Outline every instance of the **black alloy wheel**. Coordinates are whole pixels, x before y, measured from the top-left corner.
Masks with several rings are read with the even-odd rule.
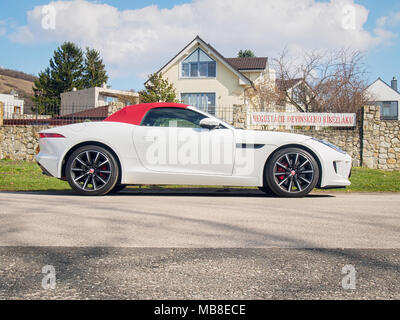
[[[72,153],[67,162],[66,171],[67,180],[73,190],[82,195],[88,195],[99,196],[104,195],[113,190],[117,184],[119,172],[118,165],[114,156],[107,150],[98,146],[83,146]]]
[[[319,168],[317,163],[313,156],[305,150],[298,148],[285,148],[275,153],[267,164],[265,172],[265,179],[269,188],[278,196],[287,197],[302,197],[306,195],[314,189],[318,182],[319,176]]]

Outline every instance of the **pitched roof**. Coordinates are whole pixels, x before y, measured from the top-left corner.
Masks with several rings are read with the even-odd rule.
[[[303,79],[301,78],[294,78],[296,79],[291,79],[287,80],[277,79],[276,82],[277,87],[282,90],[288,90],[292,88],[296,85],[301,81],[303,81]]]
[[[235,73],[241,78],[250,84],[253,85],[251,80],[243,74],[221,54],[213,47],[208,43],[207,43],[197,35],[192,41],[188,44],[179,52],[162,67],[155,73],[159,73],[165,68],[179,56],[188,48],[195,42],[197,42],[207,47],[214,52],[214,53],[220,60],[228,65],[232,70]],[[149,79],[144,83],[146,84],[149,80]]]
[[[367,90],[373,85],[377,82],[379,81],[383,83],[392,90],[399,95],[400,95],[400,92],[395,90],[396,89],[391,88],[393,87],[387,83],[379,77],[379,78],[369,85],[365,90]]]
[[[266,69],[267,65],[268,58],[266,57],[242,57],[240,58],[226,58],[227,61],[238,70],[262,70]]]

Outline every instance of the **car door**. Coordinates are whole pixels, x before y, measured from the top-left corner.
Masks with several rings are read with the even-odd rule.
[[[193,110],[182,108],[162,107],[152,109],[145,115],[140,126],[136,126],[133,133],[134,144],[141,163],[147,169],[152,171],[174,173],[201,174],[226,175],[232,175],[234,158],[234,138],[233,131],[229,128],[224,127],[213,129],[200,128],[200,121],[207,116]]]

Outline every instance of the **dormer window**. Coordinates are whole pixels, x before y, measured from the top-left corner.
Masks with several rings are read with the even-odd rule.
[[[202,77],[211,78],[216,77],[216,62],[211,58],[202,50],[199,48],[188,57],[182,62],[181,71],[181,77]]]

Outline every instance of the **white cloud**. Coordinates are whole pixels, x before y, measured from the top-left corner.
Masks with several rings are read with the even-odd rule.
[[[391,45],[393,44],[392,40],[397,38],[398,34],[388,29],[395,27],[399,24],[400,24],[400,12],[394,12],[387,16],[384,16],[380,18],[376,21],[376,25],[374,31],[375,34],[387,45]]]
[[[134,10],[120,10],[112,5],[89,2],[85,0],[73,0],[71,1],[57,1],[49,3],[56,8],[56,29],[47,31],[42,28],[43,6],[38,6],[28,13],[28,24],[20,27],[10,37],[13,41],[24,43],[56,41],[60,42],[68,40],[100,50],[110,71],[112,76],[131,74],[135,76],[143,76],[158,69],[171,58],[198,34],[226,56],[234,56],[241,48],[249,48],[261,56],[271,56],[286,46],[297,49],[326,49],[346,46],[363,50],[392,38],[386,33],[385,24],[378,25],[373,34],[363,29],[368,16],[368,9],[349,0],[333,0],[321,3],[314,0],[195,0],[191,3],[175,6],[170,9],[160,9],[156,5]]]
[[[392,40],[397,38],[398,34],[393,32],[387,28],[396,26],[400,21],[400,13],[394,13],[389,16],[384,16],[377,19],[375,29],[374,27],[374,32],[380,42],[386,45],[391,45],[393,44]]]

